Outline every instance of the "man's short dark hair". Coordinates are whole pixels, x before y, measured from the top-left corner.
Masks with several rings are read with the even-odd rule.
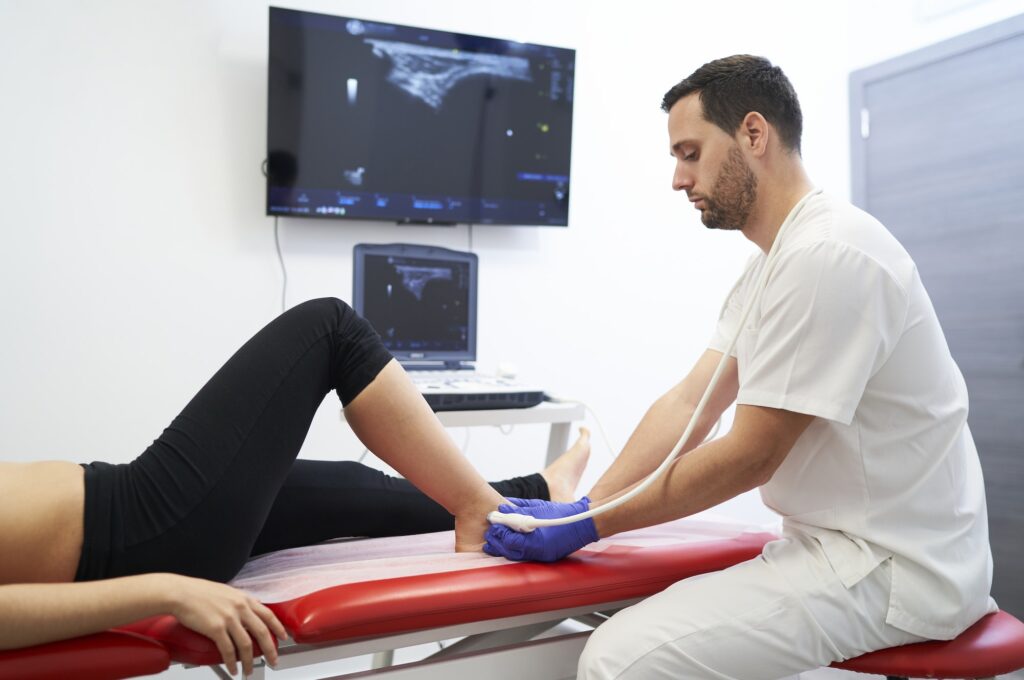
[[[733,136],[748,113],[757,111],[777,130],[784,147],[799,154],[802,134],[802,115],[798,99],[792,85],[781,69],[762,57],[747,55],[735,55],[706,63],[663,95],[662,108],[667,113],[677,101],[695,92],[699,93],[704,118],[722,129]]]

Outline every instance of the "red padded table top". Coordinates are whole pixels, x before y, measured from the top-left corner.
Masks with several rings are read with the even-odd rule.
[[[158,642],[125,632],[109,631],[17,650],[0,651],[0,680],[53,680],[72,677],[82,680],[111,680],[158,673],[168,668],[170,659],[168,650]]]
[[[584,550],[556,564],[518,563],[460,571],[451,571],[339,585],[286,601],[269,605],[298,643],[318,643],[417,630],[567,608],[596,605],[651,595],[686,577],[725,568],[759,555],[764,544],[777,537],[768,533],[745,533],[735,537],[656,547],[613,546],[595,553]],[[212,642],[178,624],[172,617],[156,617],[124,628],[157,639],[169,650],[172,660],[195,664],[218,663],[219,656]]]
[[[686,577],[722,569],[756,556],[774,534],[746,532],[667,545],[612,545],[602,550],[584,550],[557,564],[512,563],[360,581],[316,589],[306,594],[269,605],[299,643],[323,643],[587,606],[593,607],[651,595]],[[0,652],[0,680],[15,678],[46,680],[72,675],[89,680],[104,680],[156,673],[168,667],[169,659],[194,664],[210,664],[220,662],[213,642],[181,626],[173,617],[165,616],[143,620],[119,630],[18,650]],[[1024,624],[1008,614],[1000,612],[985,617],[953,641],[924,643],[875,652],[833,666],[866,673],[941,678],[984,677],[1006,673],[1024,667]]]

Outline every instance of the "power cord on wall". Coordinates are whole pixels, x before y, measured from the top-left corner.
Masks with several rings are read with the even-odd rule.
[[[286,298],[288,277],[280,245],[278,216],[274,215],[274,235],[276,251],[281,269],[283,279],[281,297],[281,312],[283,313],[286,309]],[[268,165],[269,159],[265,159],[261,162],[260,169],[262,174],[265,178],[269,178],[268,171]]]
[[[288,276],[283,257],[280,245],[278,216],[274,216],[274,235],[276,250],[282,273],[283,280],[281,294],[281,312],[283,313],[286,309],[286,297],[288,280]]]

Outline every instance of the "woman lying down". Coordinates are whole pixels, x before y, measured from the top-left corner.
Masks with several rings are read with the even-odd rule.
[[[273,665],[277,660],[274,638],[283,639],[287,633],[273,613],[258,601],[226,585],[250,556],[344,536],[389,536],[455,529],[456,551],[481,550],[487,525],[485,517],[509,496],[570,501],[590,451],[586,430],[571,449],[543,472],[488,485],[466,460],[369,324],[339,299],[308,301],[282,314],[245,343],[209,381],[148,449],[130,464],[50,462],[0,464],[0,649],[11,649],[100,631],[153,615],[170,614],[187,627],[214,640],[232,675],[240,660],[245,674],[252,673],[252,636]],[[357,463],[295,460],[317,409],[330,389],[338,394],[351,428],[366,447],[404,476],[399,480]]]

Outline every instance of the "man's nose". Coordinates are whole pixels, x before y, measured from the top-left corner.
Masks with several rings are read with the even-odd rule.
[[[693,186],[693,179],[691,174],[685,171],[681,164],[678,164],[673,175],[672,182],[672,188],[676,191],[689,191]]]

